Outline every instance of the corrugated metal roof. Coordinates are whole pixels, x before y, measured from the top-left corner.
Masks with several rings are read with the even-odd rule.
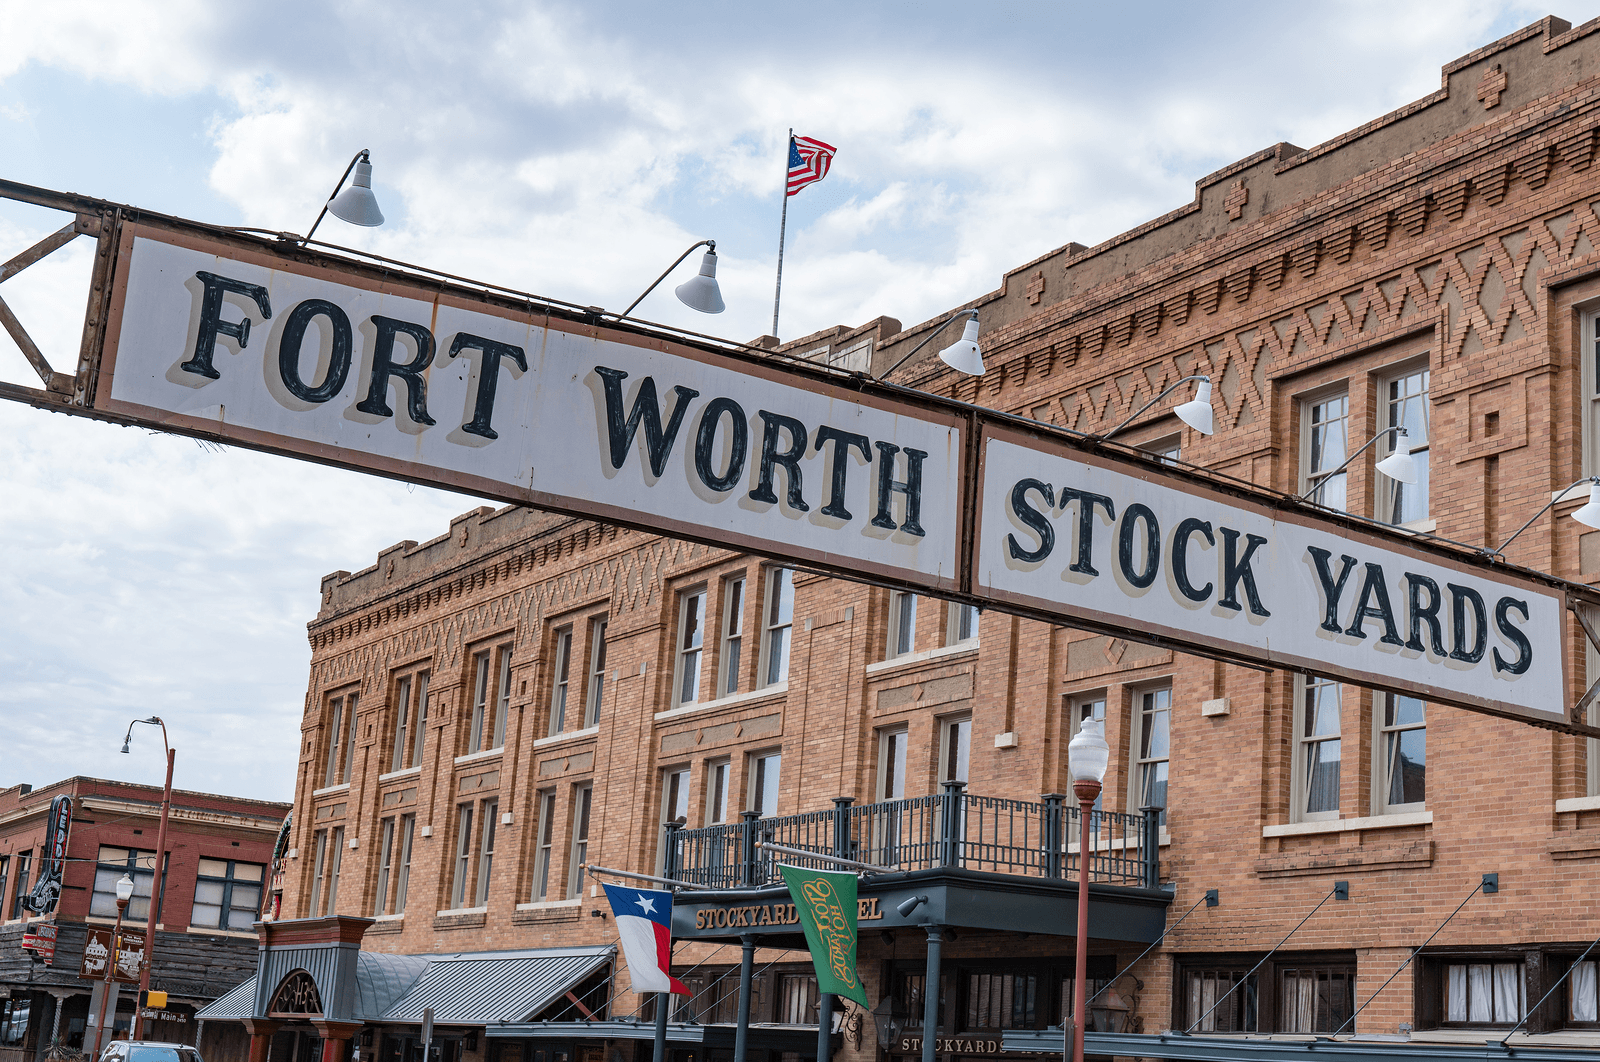
[[[252,976],[215,1000],[200,1009],[195,1016],[197,1021],[218,1019],[223,1020],[238,1020],[252,1016],[256,978]]]
[[[389,954],[362,952],[357,955],[356,973],[357,1001],[357,1016],[362,1020],[377,1020],[415,985],[432,961],[432,956]]]
[[[526,1021],[612,959],[615,945],[593,947],[541,949],[518,952],[495,952],[436,957],[407,993],[381,1016],[384,1021],[421,1022],[425,1008],[433,1007],[437,1024],[478,1024]]]

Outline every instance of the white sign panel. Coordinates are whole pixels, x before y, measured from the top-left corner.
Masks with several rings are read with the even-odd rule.
[[[1145,632],[1183,646],[1214,649],[1282,667],[1348,679],[1370,686],[1411,691],[1424,698],[1556,723],[1565,722],[1564,596],[1515,575],[1460,563],[1364,534],[1199,487],[1183,489],[1181,481],[1051,444],[1046,454],[1037,439],[991,431],[984,434],[980,522],[975,550],[974,591],[1072,619]]]
[[[125,226],[96,404],[109,411],[234,438],[246,444],[712,542],[942,589],[957,587],[963,438],[960,417],[860,395],[823,379],[651,338],[499,307],[398,282],[383,282],[157,229]]]

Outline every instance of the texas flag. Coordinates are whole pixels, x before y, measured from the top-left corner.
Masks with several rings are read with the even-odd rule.
[[[605,884],[605,890],[613,912],[634,992],[668,992],[690,995],[689,989],[670,974],[671,954],[670,926],[673,894],[664,890],[648,890]]]

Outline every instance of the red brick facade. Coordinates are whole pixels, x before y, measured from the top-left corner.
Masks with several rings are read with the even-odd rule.
[[[1530,1007],[1600,931],[1590,900],[1600,855],[1600,789],[1587,740],[1348,687],[1338,692],[1337,728],[1307,731],[1305,681],[987,612],[963,641],[950,605],[922,598],[902,655],[897,607],[890,592],[814,575],[795,575],[786,676],[768,683],[772,567],[757,558],[530,511],[478,509],[431,543],[399,543],[362,572],[328,575],[315,621],[285,916],[322,915],[336,875],[336,913],[379,917],[363,947],[416,954],[598,942],[613,936],[591,882],[570,898],[585,789],[591,787],[586,857],[605,866],[655,873],[661,822],[681,812],[691,828],[758,809],[758,760],[778,752],[776,814],[934,791],[950,771],[949,723],[970,720],[969,793],[1025,799],[1069,791],[1063,752],[1082,704],[1103,701],[1113,753],[1103,806],[1132,812],[1141,805],[1141,717],[1171,690],[1163,879],[1176,888],[1173,917],[1216,888],[1222,902],[1196,912],[1141,966],[1136,1017],[1144,1032],[1187,1026],[1207,972],[1248,969],[1345,879],[1350,899],[1327,901],[1261,974],[1259,1029],[1281,1029],[1297,977],[1351,977],[1363,1003],[1491,871],[1500,892],[1476,896],[1358,1018],[1360,1031],[1478,1038],[1512,1026],[1499,1007]],[[1282,143],[1199,181],[1194,203],[1092,249],[1072,244],[1008,273],[1002,288],[966,304],[980,311],[987,375],[963,378],[927,357],[896,373],[903,383],[1081,432],[1105,432],[1180,377],[1204,372],[1215,382],[1216,434],[1190,432],[1161,403],[1120,438],[1262,487],[1298,494],[1313,484],[1312,433],[1333,432],[1348,453],[1391,424],[1410,388],[1412,441],[1427,448],[1428,490],[1397,513],[1411,529],[1492,548],[1578,476],[1600,472],[1593,307],[1600,306],[1600,33],[1550,18],[1448,65],[1439,92],[1309,151]],[[1566,518],[1586,497],[1573,494],[1514,541],[1508,560],[1581,582],[1600,583],[1600,536]],[[889,367],[948,315],[904,331],[890,318],[785,344],[786,351],[824,356],[871,341],[871,365]],[[945,951],[947,964],[1071,955],[1070,928],[1042,937],[964,931]],[[1373,471],[1382,443],[1352,462],[1343,480],[1349,512],[1393,520],[1393,487]],[[875,1000],[887,959],[918,960],[921,943],[862,938],[862,973]],[[406,688],[413,707],[422,672],[429,676],[424,749],[396,738]],[[1589,1032],[1562,990],[1530,1027]],[[1309,737],[1339,740],[1338,773],[1304,777]],[[406,815],[412,831],[404,913],[395,910]],[[686,607],[705,634],[696,665],[685,656]],[[1520,1004],[1481,996],[1512,975],[1524,985]],[[1095,950],[1126,964],[1137,949],[1096,941]],[[1415,750],[1409,769],[1387,759],[1394,746]],[[699,685],[684,699],[684,674],[697,665]],[[604,668],[593,655],[604,620]],[[483,817],[492,805],[492,862]],[[739,577],[739,623],[729,616]]]

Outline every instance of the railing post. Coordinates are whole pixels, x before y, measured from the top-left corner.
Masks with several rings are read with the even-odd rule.
[[[963,834],[965,805],[964,792],[965,782],[951,780],[942,783],[943,789],[941,797],[942,807],[940,866],[949,867],[959,865],[959,845]]]
[[[833,855],[842,858],[854,858],[850,835],[850,817],[849,810],[854,800],[852,796],[833,797],[834,811],[834,820]]]
[[[664,824],[665,833],[664,837],[665,855],[663,862],[664,869],[663,876],[672,879],[679,879],[679,875],[682,865],[682,855],[677,834],[682,826],[675,821],[669,821]]]
[[[1159,806],[1145,806],[1140,809],[1143,816],[1140,850],[1142,878],[1142,885],[1147,888],[1158,888],[1160,883],[1159,847],[1160,825],[1160,817],[1165,809]]]
[[[1046,877],[1057,878],[1062,877],[1064,856],[1062,840],[1062,814],[1064,795],[1059,793],[1043,794],[1041,798],[1043,810],[1042,837],[1045,850],[1044,870]]]
[[[756,844],[757,837],[756,824],[760,818],[760,812],[751,810],[742,813],[742,870],[740,884],[746,886],[760,885],[758,872],[759,868]]]

